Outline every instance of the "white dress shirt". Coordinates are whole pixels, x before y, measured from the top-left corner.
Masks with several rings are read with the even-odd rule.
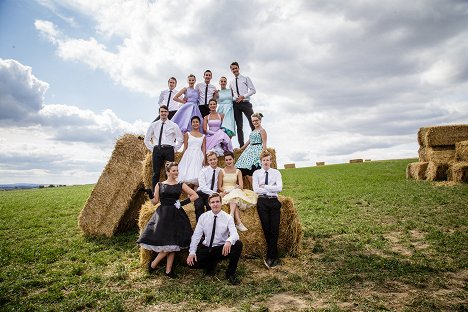
[[[208,195],[212,195],[213,193],[218,191],[218,177],[221,170],[221,168],[217,167],[214,169],[210,166],[203,167],[199,174],[198,181],[199,185],[197,191],[200,191]],[[216,170],[215,171],[215,176],[214,187],[212,191],[211,189],[211,184],[212,180],[213,170]]]
[[[168,119],[164,123],[162,138],[161,139],[161,145],[170,145],[174,147],[174,151],[177,151],[182,145],[184,141],[183,135],[180,129],[177,124]],[[158,145],[159,136],[162,122],[159,118],[159,120],[152,122],[149,127],[145,136],[144,142],[147,148],[152,152],[155,145]]]
[[[199,83],[194,87],[199,90],[199,96],[198,105],[205,105],[205,99],[206,83]],[[213,97],[214,92],[216,91],[216,87],[214,85],[210,84],[208,84],[208,94],[206,98],[206,104],[209,104],[210,99],[214,98]]]
[[[224,245],[228,240],[233,245],[240,239],[236,229],[233,217],[229,214],[221,210],[217,215],[216,226],[213,242],[212,246],[217,246]],[[201,215],[197,223],[193,234],[191,240],[189,251],[190,256],[196,254],[197,247],[203,234],[205,235],[205,239],[203,240],[202,244],[209,248],[215,213],[211,210]]]
[[[167,105],[169,111],[175,111],[179,109],[179,103],[173,100],[175,95],[178,93],[178,90],[174,89],[172,90],[171,95],[170,92],[171,90],[168,89],[166,90],[161,91],[158,102],[159,106],[163,105]],[[171,96],[171,97],[169,101],[169,106],[168,103],[169,93]]]
[[[234,102],[239,96],[244,96],[244,101],[250,101],[250,96],[251,96],[256,93],[256,90],[250,78],[239,74],[238,76],[233,79],[230,83],[230,88],[233,92],[233,98]],[[238,81],[239,95],[237,92],[236,83],[236,79],[237,77]]]
[[[272,168],[268,169],[268,185],[265,185],[265,170],[263,168],[256,170],[253,174],[252,179],[253,187],[253,191],[259,195],[273,196],[278,197],[278,192],[282,191],[282,177],[280,172],[276,169]]]

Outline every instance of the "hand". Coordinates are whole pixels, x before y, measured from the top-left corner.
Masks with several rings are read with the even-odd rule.
[[[183,104],[187,103],[187,99],[185,98],[183,99],[182,100],[183,103],[181,104]]]
[[[174,206],[178,209],[182,208],[181,207],[180,201],[178,199],[174,204]]]
[[[242,96],[238,96],[236,100],[237,103],[239,103],[243,101],[245,97],[241,95]]]
[[[189,266],[193,266],[195,263],[196,261],[197,263],[197,259],[196,255],[190,255],[188,256],[186,261]]]
[[[228,241],[227,240],[223,247],[222,254],[223,256],[227,256],[230,252],[232,243]]]

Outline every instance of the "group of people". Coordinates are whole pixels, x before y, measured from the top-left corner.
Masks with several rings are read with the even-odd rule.
[[[240,75],[238,62],[229,65],[234,78],[227,89],[227,78],[220,77],[220,91],[210,84],[212,74],[210,70],[204,71],[204,83],[195,85],[195,75],[188,75],[188,86],[179,91],[175,90],[178,81],[172,76],[168,82],[169,89],[162,91],[159,101],[159,116],[150,125],[145,137],[145,144],[152,153],[153,166],[152,189],[146,190],[154,204],[161,203],[142,232],[138,241],[141,247],[154,252],[155,257],[148,263],[148,271],[153,272],[160,262],[166,257],[166,276],[174,278],[173,264],[175,252],[189,247],[189,255],[186,262],[192,268],[203,268],[208,275],[214,274],[217,262],[224,259],[230,259],[225,278],[232,284],[239,284],[236,271],[243,246],[237,231],[248,231],[242,222],[240,211],[256,206],[267,244],[267,253],[264,263],[270,269],[280,264],[277,247],[279,233],[280,213],[281,204],[278,199],[278,194],[282,189],[282,179],[279,171],[271,167],[271,155],[267,150],[267,135],[261,124],[263,114],[253,112],[250,98],[256,91],[250,78]],[[182,206],[194,201],[197,224],[193,232],[186,212]],[[252,130],[248,141],[244,143],[242,114],[246,115]],[[235,163],[231,139],[236,133],[242,153]],[[174,162],[175,154],[183,146],[183,155],[179,164]],[[254,191],[243,188],[243,175],[250,181]],[[160,181],[160,171],[165,164],[166,180]],[[218,168],[218,159],[224,155],[225,168]],[[228,205],[230,214],[221,210],[222,205]],[[179,201],[182,192],[188,196],[185,200]]]

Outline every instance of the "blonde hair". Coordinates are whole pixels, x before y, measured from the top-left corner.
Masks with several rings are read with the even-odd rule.
[[[251,115],[251,118],[255,117],[259,119],[260,120],[262,120],[263,116],[263,114],[261,113],[255,113]]]
[[[269,156],[271,160],[271,153],[267,150],[263,150],[265,151],[262,151],[260,155],[260,159],[264,159],[262,158],[267,157]]]

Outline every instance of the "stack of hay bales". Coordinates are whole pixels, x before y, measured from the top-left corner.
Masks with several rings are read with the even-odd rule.
[[[138,217],[140,208],[145,200],[145,195],[143,191],[143,178],[141,172],[142,163],[145,158],[148,151],[141,136],[126,134],[117,140],[113,153],[102,173],[79,216],[79,225],[83,232],[88,235],[102,235],[110,237],[117,233],[128,230],[137,226],[136,221]]]
[[[302,227],[297,212],[291,199],[280,195],[279,199],[282,204],[281,213],[280,230],[278,244],[279,254],[293,256],[298,255],[301,249],[302,234]],[[258,216],[257,209],[254,207],[241,212],[242,223],[248,228],[248,231],[242,232],[238,232],[241,240],[244,245],[242,253],[244,257],[261,257],[266,255],[266,243]],[[159,205],[155,206],[149,200],[141,207],[138,223],[141,233]],[[142,267],[146,267],[151,258],[152,252],[140,247],[140,263]],[[192,203],[183,207],[189,217],[192,227],[195,228],[196,222],[194,205]],[[229,208],[224,205],[223,210],[229,213]]]
[[[419,162],[408,164],[406,172],[407,178],[419,180],[438,181],[448,180],[459,182],[467,182],[467,164],[468,158],[465,140],[468,140],[468,125],[453,125],[426,127],[420,128],[418,132],[418,141],[420,146],[418,151],[419,157]]]
[[[280,201],[282,202],[280,232],[278,246],[280,253],[286,255],[294,256],[300,253],[302,237],[302,227],[295,207],[291,198],[280,196]],[[239,232],[240,238],[244,242],[243,256],[252,257],[257,257],[264,256],[266,252],[266,244],[256,207],[252,207],[240,212],[243,223],[249,230],[245,232]],[[159,205],[155,206],[148,199],[141,208],[138,223],[141,233]],[[143,180],[147,188],[151,188],[152,168],[152,160],[151,155],[147,155],[142,170]],[[152,252],[144,249],[140,247],[140,263],[144,268],[150,260]],[[196,226],[194,205],[192,203],[184,206],[184,208],[190,219],[192,227]],[[276,154],[274,149],[268,147],[268,151],[272,154],[272,167],[277,168]],[[224,167],[224,158],[219,156],[218,167]],[[250,182],[244,177],[244,188],[251,188]],[[176,153],[174,161],[179,162],[182,155],[181,153]],[[235,150],[235,160],[241,155],[241,150]],[[161,180],[165,179],[165,173],[161,171]],[[224,205],[223,210],[229,213],[229,208]]]

